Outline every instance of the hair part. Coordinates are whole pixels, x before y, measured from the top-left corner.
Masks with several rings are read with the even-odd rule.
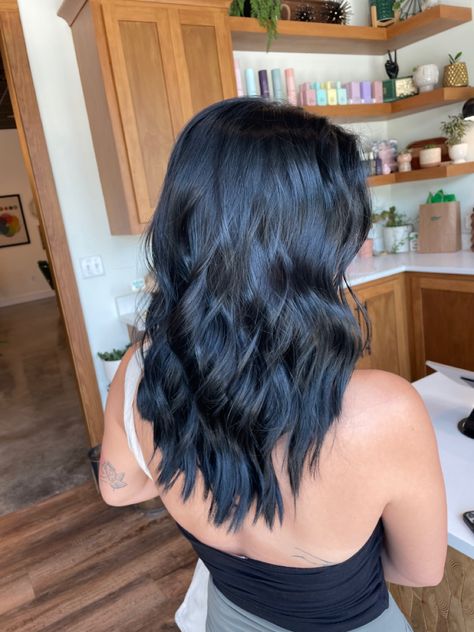
[[[141,416],[153,424],[154,445],[161,453],[156,482],[168,491],[183,474],[182,498],[186,502],[195,488],[198,471],[202,476],[206,497],[211,496],[210,521],[217,526],[226,523],[235,531],[254,507],[254,520],[262,517],[270,528],[284,517],[283,500],[271,457],[277,441],[284,440],[286,468],[295,500],[306,464],[315,469],[325,435],[340,414],[344,392],[363,346],[359,329],[344,296],[345,271],[365,240],[370,226],[370,204],[357,138],[324,118],[311,115],[301,109],[252,98],[240,98],[214,104],[196,115],[182,131],[172,153],[159,202],[146,238],[150,269],[157,283],[147,313],[142,347],[144,372],[138,391],[138,406]]]

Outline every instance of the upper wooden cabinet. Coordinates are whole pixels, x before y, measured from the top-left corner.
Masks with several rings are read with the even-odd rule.
[[[405,282],[404,275],[397,275],[354,287],[354,291],[369,316],[371,327],[371,338],[370,343],[358,363],[356,368],[363,369],[375,369],[389,371],[410,380],[410,362],[407,329],[407,306],[405,294]],[[363,329],[363,321],[360,309],[349,299],[361,328]]]
[[[142,233],[155,208],[172,146],[183,125],[198,111],[210,104],[236,95],[231,38],[226,22],[228,0],[211,0],[197,3],[156,2],[148,0],[65,0],[59,13],[71,26],[97,161],[112,234]]]

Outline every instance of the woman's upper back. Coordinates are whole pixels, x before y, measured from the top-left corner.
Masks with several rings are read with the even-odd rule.
[[[388,533],[392,532],[400,555],[412,545],[409,533],[405,536],[397,531],[400,518],[411,531],[417,532],[425,517],[422,501],[418,507],[419,513],[390,516],[397,502],[403,503],[412,487],[417,498],[420,494],[417,483],[423,478],[428,496],[432,487],[439,495],[436,455],[429,419],[416,392],[406,381],[393,375],[377,371],[355,371],[345,394],[341,417],[333,424],[324,441],[317,471],[313,474],[306,468],[298,496],[294,502],[284,462],[284,438],[274,449],[274,463],[284,502],[284,519],[281,526],[277,521],[271,531],[261,518],[255,523],[250,512],[237,533],[228,532],[225,526],[217,528],[209,522],[210,498],[204,499],[202,482],[200,478],[191,497],[184,503],[181,494],[182,480],[178,479],[169,492],[159,490],[163,503],[175,520],[200,541],[225,552],[283,566],[307,568],[340,563],[354,555],[367,542],[382,516]],[[150,424],[140,419],[135,407],[135,425],[144,460],[148,462],[153,453],[153,443]],[[156,480],[155,470],[162,456],[157,451],[148,467]],[[435,474],[431,481],[427,467]],[[427,532],[428,547],[431,540]]]

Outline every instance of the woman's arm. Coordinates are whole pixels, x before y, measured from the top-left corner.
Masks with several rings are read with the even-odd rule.
[[[125,355],[110,387],[106,406],[99,472],[99,487],[104,501],[109,505],[120,506],[138,503],[158,496],[159,492],[154,482],[143,472],[128,445],[127,437],[124,426],[124,386],[125,374],[128,363],[135,349],[131,348]],[[148,442],[150,450],[144,450],[145,462],[147,462],[147,454],[151,455],[153,442],[151,425],[141,421],[140,443]]]
[[[410,586],[433,586],[438,584],[443,576],[447,547],[447,515],[444,483],[434,430],[423,402],[413,387],[394,377],[401,392],[387,408],[386,413],[391,427],[389,431],[391,438],[385,475],[390,484],[391,497],[385,508],[382,516],[385,532],[385,545],[382,557],[385,577],[388,581]]]

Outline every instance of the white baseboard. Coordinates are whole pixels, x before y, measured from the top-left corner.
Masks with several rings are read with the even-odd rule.
[[[45,289],[47,290],[42,290],[14,296],[8,297],[0,297],[0,308],[12,305],[34,301],[43,299],[47,298],[51,298],[55,296],[55,292],[50,289]]]

